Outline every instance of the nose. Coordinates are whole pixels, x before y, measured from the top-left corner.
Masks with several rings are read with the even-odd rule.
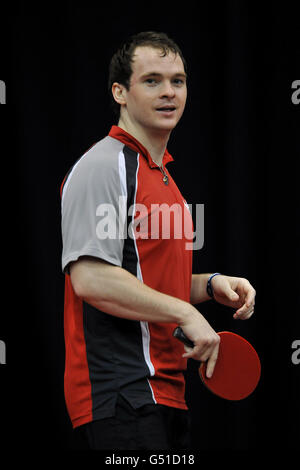
[[[163,86],[162,86],[160,98],[171,98],[175,96],[175,92],[174,88],[169,80],[167,80],[163,82]]]

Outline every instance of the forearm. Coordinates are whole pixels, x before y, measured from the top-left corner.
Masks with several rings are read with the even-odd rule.
[[[108,264],[98,260],[87,259],[83,259],[71,265],[70,274],[73,287],[77,295],[90,304],[102,311],[123,318],[141,321],[162,322],[167,322],[180,324],[184,323],[189,315],[200,314],[192,305],[177,298],[159,292],[149,287],[127,271],[122,268]]]
[[[115,316],[132,320],[163,323],[175,323],[180,325],[186,336],[194,343],[194,347],[183,355],[187,358],[192,358],[199,361],[207,361],[207,373],[211,376],[217,357],[219,337],[198,310],[189,303],[174,297],[162,293],[152,289],[122,268],[95,259],[85,258],[72,264],[70,268],[71,281],[75,292],[78,296],[96,308],[107,313]],[[204,276],[201,281],[201,287],[205,280]],[[199,282],[197,277],[195,283]]]
[[[210,300],[210,297],[208,295],[206,290],[207,284],[208,279],[211,274],[193,274],[192,277],[191,290],[190,301],[192,305],[196,304],[201,303],[205,301]]]

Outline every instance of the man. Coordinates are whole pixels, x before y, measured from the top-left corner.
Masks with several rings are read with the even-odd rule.
[[[218,275],[202,274],[192,275],[192,251],[187,249],[187,241],[191,240],[192,222],[185,201],[166,167],[172,159],[166,148],[171,133],[183,114],[187,93],[186,63],[178,46],[163,33],[146,32],[134,36],[117,51],[111,60],[109,82],[114,102],[119,112],[118,126],[113,126],[108,136],[96,144],[83,155],[67,175],[62,185],[62,225],[63,247],[62,263],[65,274],[65,341],[66,345],[65,390],[66,403],[73,427],[83,430],[91,449],[188,449],[189,417],[184,397],[185,389],[183,372],[188,358],[207,362],[207,375],[212,376],[218,355],[219,337],[206,320],[193,305],[206,301],[213,294],[216,301],[235,308],[234,318],[247,319],[253,314],[255,291],[246,279]],[[178,324],[194,344],[194,348],[186,348],[171,334]],[[161,224],[164,213],[160,211],[161,206],[174,209],[173,217],[169,214],[169,236],[163,236]]]

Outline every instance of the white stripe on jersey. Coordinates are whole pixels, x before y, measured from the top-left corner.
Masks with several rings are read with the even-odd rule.
[[[143,350],[145,361],[148,367],[151,376],[155,376],[155,369],[151,361],[150,352],[150,335],[148,322],[144,321],[140,321],[141,330],[142,334]],[[137,277],[142,283],[143,281],[138,251],[134,234],[133,223],[132,226],[132,233],[131,235],[134,242],[136,252],[137,260]],[[138,157],[136,173],[136,181],[134,198],[133,217],[134,217],[136,209],[136,195],[138,187],[138,176],[140,153]],[[120,178],[125,178],[124,184],[126,185],[126,174],[121,169],[120,174]],[[151,391],[154,402],[156,403],[153,391],[149,381],[148,381]],[[118,167],[122,169],[125,167],[125,163]],[[123,152],[120,152],[119,157],[120,159],[120,154]]]

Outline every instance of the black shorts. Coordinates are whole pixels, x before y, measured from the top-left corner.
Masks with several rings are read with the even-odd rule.
[[[189,411],[174,408],[162,405],[152,404],[146,405],[136,410],[132,408],[126,400],[119,396],[116,407],[116,415],[112,417],[94,421],[81,426],[76,430],[82,435],[88,449],[93,450],[185,450],[190,449],[190,416]]]

